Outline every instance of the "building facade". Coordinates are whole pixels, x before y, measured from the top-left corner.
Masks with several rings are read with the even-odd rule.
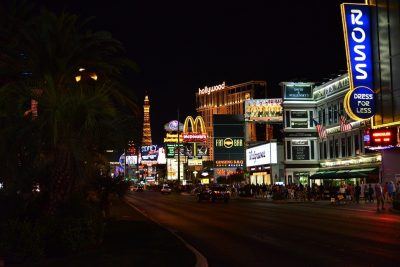
[[[245,111],[244,104],[245,100],[265,96],[266,92],[266,81],[251,81],[235,85],[226,85],[225,82],[216,86],[200,88],[196,94],[197,112],[203,117],[207,132],[207,145],[209,149],[210,160],[213,160],[214,149],[213,138],[213,115],[217,114],[228,115],[244,115]],[[248,137],[246,137],[246,141],[249,139],[254,138],[256,130],[254,124],[250,123],[246,125],[246,133],[248,133]]]
[[[364,147],[365,140],[368,136],[367,132],[370,126],[370,120],[354,121],[348,118],[344,109],[344,98],[349,89],[349,78],[346,73],[324,84],[315,87],[311,84],[306,91],[302,89],[297,90],[298,95],[305,97],[292,99],[296,94],[289,95],[293,90],[290,86],[301,88],[307,83],[282,83],[284,95],[290,97],[284,99],[285,129],[284,127],[285,143],[285,164],[286,182],[291,183],[309,183],[311,178],[312,182],[322,183],[323,179],[353,179],[353,182],[360,181],[375,182],[379,180],[380,169],[382,158],[379,152],[370,151]],[[319,123],[326,135],[320,137],[316,127]]]
[[[313,93],[314,83],[304,83],[284,82],[281,83],[283,99],[284,131],[284,148],[285,179],[286,183],[307,183],[310,176],[316,172],[319,168],[318,147],[318,137],[313,122],[316,110],[316,103],[313,97]]]

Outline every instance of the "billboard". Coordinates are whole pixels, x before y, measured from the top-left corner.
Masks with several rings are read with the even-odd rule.
[[[342,4],[341,9],[347,60],[350,85],[350,91],[345,95],[344,106],[347,114],[354,120],[362,120],[372,118],[375,114],[375,94],[373,90],[373,72],[372,55],[370,6],[363,4]]]
[[[215,162],[226,161],[235,161],[244,162],[245,158],[244,154],[245,154],[244,148],[245,144],[244,133],[244,115],[213,115],[213,122],[214,138],[213,142],[214,146],[214,158]]]
[[[392,147],[397,145],[398,141],[397,132],[397,128],[387,128],[383,129],[369,130],[369,143],[371,147]]]
[[[178,124],[179,126],[179,130],[182,131],[183,129],[183,124],[177,121],[177,120],[174,120],[170,121],[171,122],[165,124],[164,127],[165,131],[170,132],[177,132],[178,130]]]
[[[170,180],[177,180],[178,176],[177,177],[178,169],[178,160],[176,159],[167,159],[167,179]],[[181,161],[180,164],[180,180],[183,180],[184,178],[184,162]]]
[[[126,156],[125,158],[127,166],[128,165],[136,165],[138,162],[138,157],[135,155],[129,155],[131,156]]]
[[[208,147],[205,145],[197,144],[196,147],[196,155],[198,158],[202,158],[203,157],[208,156]]]
[[[248,167],[264,165],[269,164],[276,164],[277,162],[277,144],[275,143],[268,143],[270,144],[266,144],[250,148],[246,150],[246,166]]]
[[[282,98],[276,98],[274,99],[253,99],[245,101],[245,121],[261,121],[268,122],[266,121],[277,122],[283,122],[283,117]]]
[[[313,99],[313,85],[311,84],[295,83],[286,84],[286,85],[284,89],[284,99],[293,100],[302,100]]]
[[[141,149],[141,161],[143,162],[156,164],[157,163],[158,155],[158,146],[156,145],[153,145],[149,146],[142,146]]]

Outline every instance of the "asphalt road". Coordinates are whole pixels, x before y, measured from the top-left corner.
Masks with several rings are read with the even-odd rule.
[[[131,192],[127,197],[127,201],[133,204],[153,219],[176,232],[187,241],[199,250],[208,260],[210,266],[400,266],[400,215],[387,211],[379,213],[375,212],[375,206],[371,204],[351,205],[336,207],[325,202],[315,203],[275,204],[261,200],[243,199],[233,200],[229,203],[197,203],[195,197],[184,195],[163,195],[157,192],[146,192]]]

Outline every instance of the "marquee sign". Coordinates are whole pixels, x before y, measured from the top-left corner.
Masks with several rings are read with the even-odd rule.
[[[345,109],[350,118],[357,120],[369,119],[375,115],[375,97],[373,89],[373,76],[372,53],[370,21],[370,6],[363,4],[342,4],[341,6],[344,35],[350,84],[350,91],[346,94],[345,101]]]

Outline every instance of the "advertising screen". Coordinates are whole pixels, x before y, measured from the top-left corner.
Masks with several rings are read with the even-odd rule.
[[[141,149],[141,161],[144,162],[152,162],[156,163],[158,158],[158,146],[156,145],[153,145],[149,146],[142,146]]]
[[[135,165],[139,162],[137,162],[137,157],[136,155],[132,155],[130,156],[126,156],[126,164],[129,165]]]
[[[269,164],[276,164],[277,162],[277,144],[275,143],[268,143],[270,144],[266,144],[247,149],[246,152],[246,166],[248,167],[264,165]]]
[[[373,147],[380,147],[393,146],[397,145],[397,128],[389,128],[385,129],[382,129],[370,130],[369,134],[370,146]]]
[[[283,121],[283,117],[282,98],[277,98],[275,99],[253,99],[245,101],[245,117],[246,121],[262,121],[281,122]]]
[[[178,167],[178,160],[176,159],[167,159],[167,179],[170,180],[175,180],[177,179]],[[183,180],[184,178],[184,164],[181,160],[180,165],[180,179]]]
[[[214,141],[214,161],[234,160],[242,162],[246,161],[245,160],[245,154],[244,147],[245,143],[244,136],[244,115],[213,115]]]

